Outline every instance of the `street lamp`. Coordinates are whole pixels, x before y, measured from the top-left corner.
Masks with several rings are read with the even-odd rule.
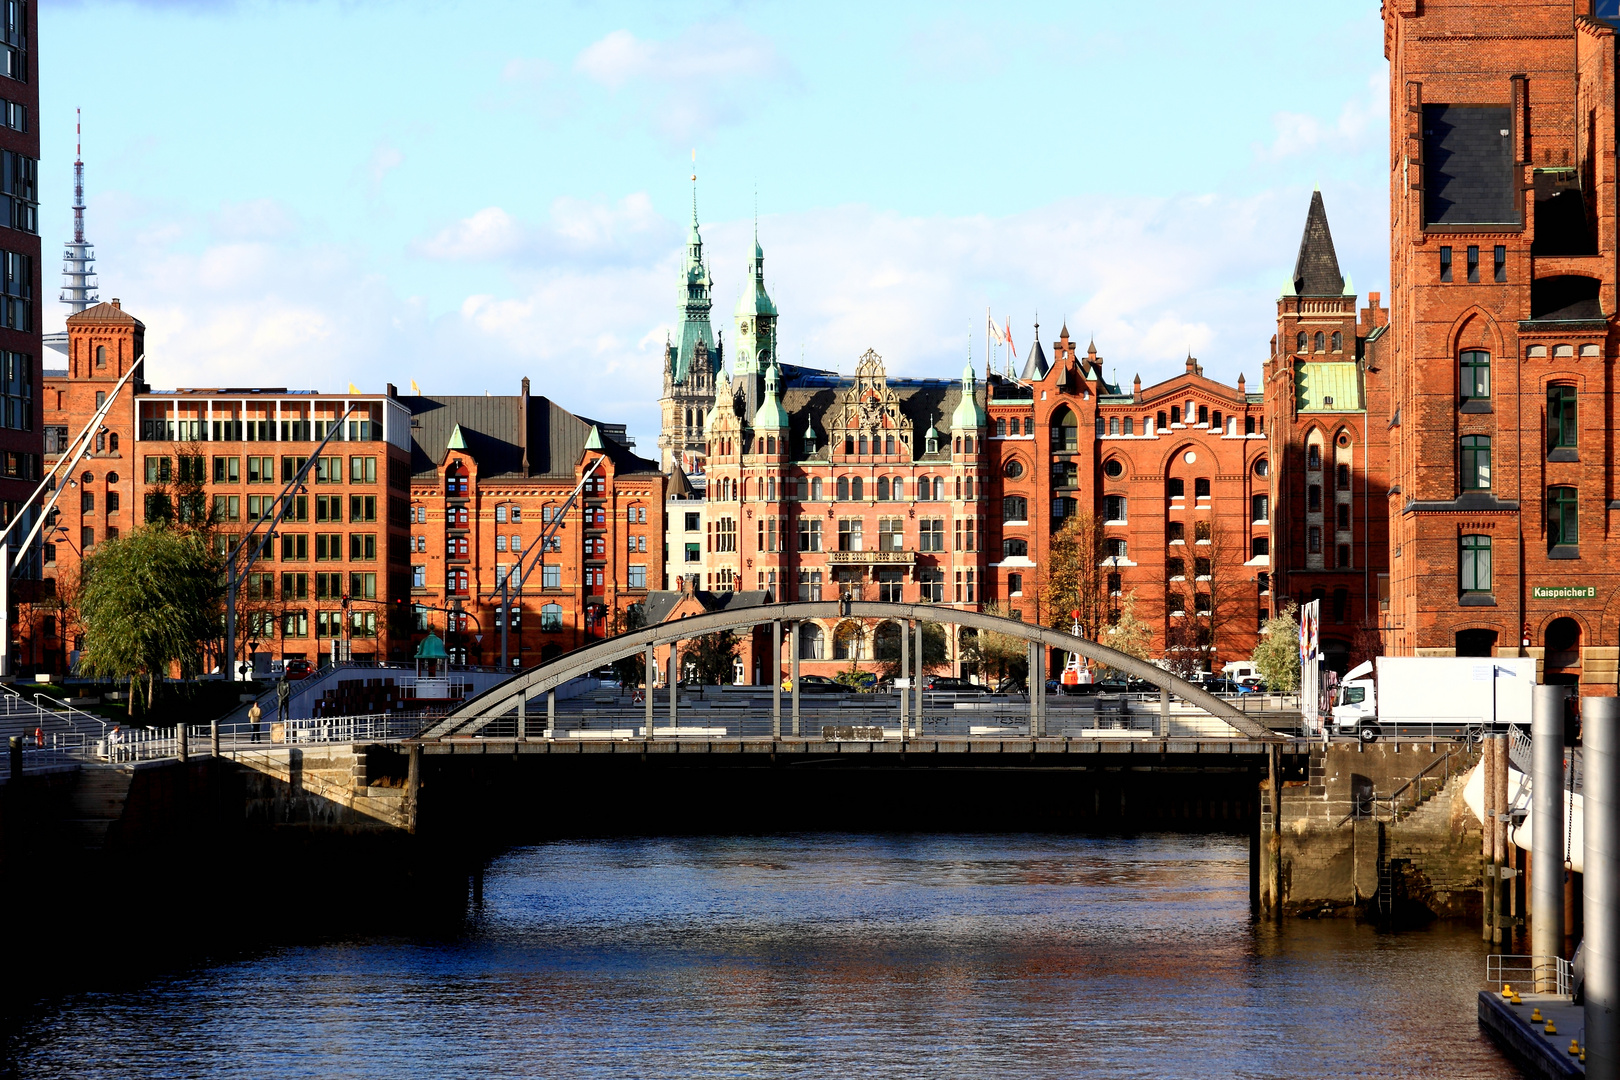
[[[1111,623],[1117,623],[1118,617],[1118,598],[1120,589],[1114,588],[1119,577],[1118,570],[1119,556],[1117,550],[1110,557],[1110,564],[1111,570],[1108,582],[1108,587],[1110,602]]]

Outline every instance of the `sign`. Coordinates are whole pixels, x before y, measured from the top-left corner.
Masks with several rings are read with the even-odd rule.
[[[1313,600],[1301,606],[1299,613],[1299,641],[1301,664],[1301,685],[1300,700],[1303,719],[1308,731],[1318,732],[1322,723],[1319,636],[1321,600]]]
[[[915,552],[873,551],[836,551],[827,553],[827,563],[832,564],[913,564],[915,560]]]
[[[1565,586],[1531,585],[1531,598],[1537,600],[1595,600],[1597,596],[1597,586]]]

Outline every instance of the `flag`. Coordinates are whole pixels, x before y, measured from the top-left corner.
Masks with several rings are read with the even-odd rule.
[[[1013,357],[1016,357],[1016,349],[1013,340],[1010,327],[1010,317],[1006,323],[1006,329],[1004,335],[1004,339]]]
[[[354,383],[350,382],[348,385],[348,392],[351,394],[359,394],[360,392]]]
[[[420,396],[422,392],[416,380],[413,379],[409,381],[412,388],[413,394]]]
[[[987,311],[987,328],[992,343],[1006,345],[1010,343],[1004,336],[1001,329],[997,326]]]

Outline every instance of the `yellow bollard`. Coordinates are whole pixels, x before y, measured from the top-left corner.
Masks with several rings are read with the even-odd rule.
[[[1538,1007],[1534,1007],[1530,1018],[1532,1023],[1538,1023],[1542,1022],[1543,1018]]]
[[[1550,1019],[1548,1019],[1543,1030],[1545,1035],[1556,1035],[1557,1031],[1554,1022]]]
[[[1572,1039],[1567,1052],[1572,1056],[1577,1056],[1581,1053],[1577,1040]]]

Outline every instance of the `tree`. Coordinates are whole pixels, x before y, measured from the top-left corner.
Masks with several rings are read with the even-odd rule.
[[[1265,622],[1252,658],[1259,675],[1273,692],[1288,693],[1298,692],[1301,678],[1299,644],[1299,625],[1295,616],[1298,607],[1291,602]]]
[[[1132,657],[1146,661],[1151,659],[1152,627],[1135,613],[1136,597],[1134,590],[1124,596],[1117,617],[1104,633],[1101,644]]]
[[[222,594],[220,562],[203,536],[158,523],[146,525],[124,537],[105,542],[84,560],[77,603],[86,638],[79,666],[86,674],[130,679],[130,713],[135,711],[137,678],[144,673],[147,681],[146,706],[152,708],[155,679],[177,665],[182,678],[198,674],[204,644],[218,635]]]
[[[925,622],[922,626],[923,634],[923,671],[944,667],[947,661],[945,629],[938,624]],[[884,678],[892,679],[901,675],[900,668],[901,647],[899,636],[887,636],[879,634],[875,642],[875,656]],[[907,648],[915,652],[915,640]],[[902,625],[901,633],[913,632]],[[912,660],[915,665],[915,656]]]
[[[616,636],[632,632],[646,626],[645,606],[638,604],[632,604],[626,607],[615,609],[612,618],[612,633]],[[622,687],[639,685],[643,681],[645,660],[644,653],[637,653],[613,662],[612,666]]]
[[[1028,643],[1025,639],[994,631],[979,630],[971,637],[965,639],[962,660],[982,674],[993,674],[999,678],[1028,676]],[[1010,617],[1000,604],[992,602],[984,606],[984,614],[1002,617]]]
[[[1069,630],[1075,621],[1074,612],[1078,611],[1082,636],[1095,640],[1105,620],[1107,572],[1105,547],[1100,521],[1089,513],[1077,513],[1067,518],[1052,540],[1045,579],[1045,624],[1058,629]]]
[[[732,683],[734,676],[734,665],[740,649],[740,638],[734,631],[726,630],[704,635],[686,643],[681,653],[681,663],[676,670],[683,672],[688,668],[692,668],[699,684],[722,685]]]

